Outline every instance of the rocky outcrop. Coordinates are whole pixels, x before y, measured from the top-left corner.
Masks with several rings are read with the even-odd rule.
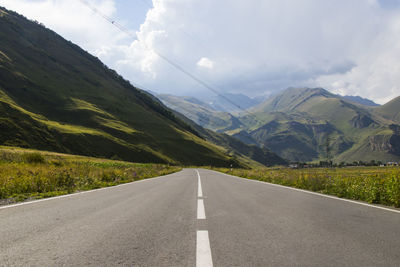
[[[393,135],[380,135],[370,136],[369,139],[369,146],[372,151],[388,152],[395,155],[400,155],[400,135],[395,134]]]
[[[392,154],[400,156],[400,135],[392,135],[390,139],[391,149],[391,151],[390,151]]]
[[[369,126],[373,123],[374,123],[374,119],[373,121],[369,116],[365,115],[358,114],[358,115],[354,117],[351,119],[351,123],[353,127],[358,128],[360,129],[365,128]]]

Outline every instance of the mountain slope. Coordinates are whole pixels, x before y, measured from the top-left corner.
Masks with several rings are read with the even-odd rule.
[[[201,126],[212,130],[221,132],[240,127],[240,121],[235,117],[229,113],[215,110],[209,105],[195,98],[187,97],[182,97],[164,94],[159,94],[161,95],[156,95],[165,105],[174,110],[182,114],[193,121]]]
[[[360,104],[366,106],[368,106],[375,107],[380,105],[376,103],[371,100],[367,99],[368,98],[363,98],[359,96],[351,96],[347,95],[342,97],[349,101]]]
[[[308,161],[332,158],[345,161],[364,160],[396,160],[400,159],[398,135],[393,122],[372,111],[370,107],[351,102],[340,96],[335,95],[321,88],[290,88],[250,110],[253,115],[242,115],[239,119],[246,126],[246,130],[252,139],[262,146],[266,146],[279,155],[294,161]],[[386,108],[393,110],[394,103]],[[381,106],[374,109],[384,110]]]
[[[0,144],[11,145],[93,156],[110,157],[115,156],[125,160],[141,162],[162,162],[201,165],[205,164],[226,166],[232,164],[232,159],[219,148],[202,139],[193,129],[181,120],[176,118],[166,107],[154,100],[150,95],[132,86],[114,71],[109,69],[96,58],[49,30],[13,12],[0,8]]]
[[[307,102],[307,100],[311,99],[315,96],[327,97],[328,98],[336,97],[336,95],[332,94],[325,90],[321,88],[289,88],[277,95],[266,100],[266,101],[251,109],[252,112],[261,113],[278,111],[283,112],[288,112],[294,110],[299,106]]]
[[[390,120],[396,121],[396,122],[400,123],[400,96],[396,98],[381,106],[375,108],[374,111],[375,113],[380,115]]]

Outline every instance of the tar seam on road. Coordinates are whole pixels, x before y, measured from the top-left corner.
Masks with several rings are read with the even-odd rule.
[[[117,185],[113,186],[106,187],[90,190],[74,193],[58,196],[47,198],[36,200],[25,202],[10,205],[2,206],[1,205],[0,210],[10,208],[26,205],[34,204],[46,201],[54,200],[56,199],[73,197],[78,195],[90,193],[98,191],[116,188],[124,186],[130,185],[133,183],[137,183],[142,182],[159,179],[165,177],[163,176],[158,176],[160,177],[148,178],[141,180],[131,182]]]
[[[197,230],[196,243],[196,267],[213,267],[212,258],[210,244],[209,239],[209,235],[207,230]],[[201,179],[198,170],[196,170],[198,178],[198,182],[197,215],[197,219],[206,219],[205,212],[204,204],[204,200],[202,199],[203,195],[201,183]]]
[[[249,179],[239,177],[222,173],[220,173],[225,175],[226,176],[238,179],[243,181],[247,181],[261,183],[265,185],[269,185],[281,188],[292,190],[309,194],[315,195],[326,198],[347,202],[360,205],[374,208],[392,212],[396,213],[400,213],[400,210],[399,210],[388,208],[378,206],[352,200],[341,198],[335,196],[327,195],[319,193],[291,187],[271,183],[267,182]]]

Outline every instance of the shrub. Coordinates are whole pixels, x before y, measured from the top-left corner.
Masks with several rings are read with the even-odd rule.
[[[38,164],[41,163],[45,163],[45,159],[43,155],[39,153],[35,152],[36,153],[24,153],[22,157],[24,162],[29,163],[34,163]]]

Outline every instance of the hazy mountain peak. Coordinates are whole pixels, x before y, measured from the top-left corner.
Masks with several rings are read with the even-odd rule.
[[[283,111],[287,112],[295,109],[308,101],[313,98],[318,97],[331,98],[336,96],[331,93],[323,88],[309,88],[305,87],[301,88],[290,87],[276,95],[269,98],[265,101],[253,109],[255,111],[262,111],[267,112],[276,111]]]

